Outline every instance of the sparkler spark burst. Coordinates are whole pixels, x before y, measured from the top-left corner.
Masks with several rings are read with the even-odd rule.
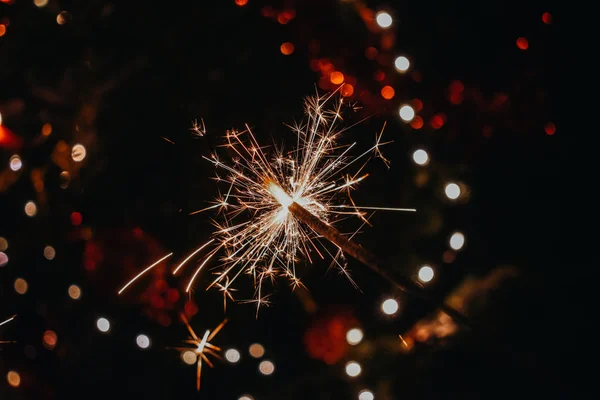
[[[210,343],[211,340],[216,336],[226,323],[226,319],[217,326],[213,331],[207,330],[203,336],[199,338],[194,331],[185,316],[182,313],[181,317],[190,334],[190,338],[183,342],[192,345],[192,347],[177,347],[174,349],[181,351],[193,351],[196,356],[197,371],[196,378],[196,385],[198,392],[200,389],[200,383],[202,364],[203,361],[212,368],[214,367],[208,356],[212,356],[222,360],[222,358],[218,353],[222,349]]]
[[[342,218],[354,216],[362,221],[361,227],[368,223],[367,211],[416,211],[409,209],[357,206],[351,196],[351,190],[369,174],[361,172],[370,158],[380,158],[389,168],[389,161],[382,155],[380,147],[391,142],[381,142],[383,130],[376,136],[375,145],[353,158],[350,153],[356,144],[338,145],[338,139],[348,128],[340,129],[336,126],[341,119],[342,97],[328,108],[334,93],[324,96],[308,97],[305,102],[306,120],[289,126],[294,134],[294,146],[286,152],[283,148],[261,146],[249,126],[243,131],[226,131],[224,147],[234,156],[230,162],[225,162],[215,153],[204,159],[215,165],[216,179],[223,187],[223,191],[211,205],[189,215],[216,209],[219,220],[213,222],[216,229],[211,239],[196,249],[172,271],[176,275],[184,265],[204,249],[209,248],[186,285],[186,292],[190,291],[197,277],[211,259],[221,256],[216,277],[207,287],[217,286],[223,293],[224,301],[233,300],[233,284],[241,274],[252,275],[255,291],[254,299],[248,301],[256,304],[257,309],[270,303],[263,284],[281,276],[286,277],[294,289],[302,284],[296,273],[296,267],[303,259],[313,263],[313,256],[331,259],[330,268],[335,267],[351,280],[344,257],[343,246],[329,238],[302,217],[302,212],[328,229]],[[119,293],[152,267],[150,266],[124,286]]]

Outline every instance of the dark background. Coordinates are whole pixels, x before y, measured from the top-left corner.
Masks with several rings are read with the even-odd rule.
[[[166,399],[184,396],[233,400],[248,392],[256,399],[355,399],[362,388],[370,388],[378,399],[455,397],[488,398],[503,393],[569,398],[577,391],[565,372],[567,347],[561,344],[567,299],[551,290],[555,277],[564,272],[558,261],[560,143],[563,125],[553,100],[560,68],[555,61],[561,18],[549,5],[532,2],[367,2],[341,1],[267,2],[250,0],[243,8],[231,0],[182,4],[140,2],[51,2],[39,9],[30,1],[0,2],[0,22],[8,26],[0,41],[0,114],[20,145],[0,144],[3,178],[0,195],[0,235],[9,242],[7,266],[0,268],[0,321],[17,312],[19,317],[0,329],[0,340],[16,340],[0,348],[1,399],[131,396],[135,398]],[[385,138],[395,141],[384,149],[392,168],[375,159],[367,168],[370,176],[353,195],[359,204],[418,208],[417,214],[377,213],[358,240],[387,261],[394,275],[413,277],[422,262],[436,266],[436,279],[426,288],[438,298],[454,290],[467,276],[484,277],[501,266],[517,271],[518,276],[475,305],[469,315],[485,327],[423,342],[406,352],[398,352],[396,340],[433,311],[426,304],[395,294],[387,282],[351,259],[350,268],[361,292],[321,262],[302,268],[303,280],[319,310],[312,314],[283,281],[257,319],[252,305],[228,305],[229,322],[213,343],[242,351],[240,364],[217,362],[214,370],[204,366],[201,393],[195,391],[193,367],[184,365],[173,347],[187,336],[176,315],[187,303],[184,295],[167,310],[141,295],[164,271],[139,282],[122,298],[115,293],[122,284],[155,259],[172,250],[179,259],[211,234],[210,215],[187,216],[217,195],[212,166],[201,158],[218,145],[225,130],[249,124],[263,143],[288,135],[286,124],[301,118],[303,97],[335,88],[319,85],[321,73],[310,69],[311,59],[326,59],[357,81],[351,101],[362,108],[356,112],[345,108],[345,126],[370,117],[347,132],[346,142],[358,141],[366,149],[386,120]],[[333,366],[310,357],[304,335],[319,322],[337,319],[362,326],[365,336],[362,350],[347,349]],[[365,48],[379,45],[383,32],[371,30],[360,17],[360,4],[370,10],[387,9],[394,17],[394,44],[386,53],[408,55],[412,72],[400,76],[384,57],[380,63],[365,58]],[[200,334],[223,319],[222,295],[200,280],[191,299],[197,308],[191,323]],[[424,128],[416,129],[398,119],[398,106],[415,98],[423,101]],[[262,376],[246,349],[254,341],[263,344],[276,369],[272,376]],[[85,144],[88,154],[83,163],[74,163],[56,152],[60,142]],[[464,233],[468,242],[450,263],[443,260],[448,236],[456,229]],[[465,183],[471,195],[454,204],[443,197],[443,185],[452,179]],[[390,295],[401,296],[401,312],[391,319],[380,312],[381,301]],[[425,179],[410,157],[418,146],[426,147],[431,159]],[[448,101],[450,82],[458,80],[464,84],[464,101],[455,105]],[[350,379],[344,373],[344,363],[354,357],[364,366],[360,378]],[[191,121],[203,117],[208,133],[199,139],[190,133]],[[9,158],[18,152],[24,168],[10,181]],[[41,338],[49,328],[58,334],[56,348],[46,349]],[[110,334],[101,334],[95,327],[97,317],[106,316],[112,323]],[[141,331],[153,339],[150,349],[138,349],[134,339]],[[384,102],[378,91],[384,83],[396,87],[394,99]],[[27,280],[30,289],[23,296],[14,292],[13,283],[18,276]],[[31,219],[22,211],[26,200],[36,200],[39,212]],[[13,389],[4,378],[9,371],[19,371],[22,385]],[[445,126],[434,130],[428,122],[437,112],[446,114]],[[74,283],[83,289],[78,302],[67,297],[67,288]],[[295,44],[294,54],[284,57],[278,47],[287,40]],[[43,259],[43,247],[50,244],[57,250],[55,260]],[[59,173],[68,169],[72,177],[67,188],[61,188]],[[240,300],[252,296],[250,280],[238,293]],[[188,280],[166,277],[170,287],[181,288]],[[293,10],[293,20],[278,24],[277,15]],[[43,189],[36,188],[32,171],[42,171]],[[526,52],[515,45],[521,35],[530,41]],[[80,212],[84,223],[75,227],[69,216]],[[43,123],[53,124],[50,136],[39,135]],[[57,25],[56,14],[67,10],[66,24]],[[378,69],[387,75],[382,83],[372,78]],[[356,221],[344,221],[340,228],[356,229]],[[552,24],[542,22],[543,12],[552,12]],[[549,121],[557,126],[554,135],[544,131]]]

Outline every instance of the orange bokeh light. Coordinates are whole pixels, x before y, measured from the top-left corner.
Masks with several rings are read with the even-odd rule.
[[[280,46],[280,50],[282,54],[286,55],[290,55],[294,52],[295,48],[294,44],[290,42],[285,42]]]
[[[277,19],[280,24],[286,24],[292,20],[295,16],[296,15],[295,10],[288,10],[283,12],[279,13]]]
[[[523,37],[519,37],[516,42],[518,48],[522,50],[524,50],[528,49],[529,45],[527,39]]]
[[[336,85],[342,84],[344,81],[344,74],[338,71],[335,71],[330,74],[330,82]]]
[[[4,24],[0,24],[0,37],[4,35],[6,32],[6,28]]]
[[[52,125],[49,123],[45,123],[42,127],[42,135],[44,136],[48,136],[51,134],[52,130]]]
[[[551,24],[552,22],[552,14],[548,12],[546,12],[542,14],[542,21],[546,24]]]
[[[385,85],[381,90],[381,95],[384,99],[389,100],[393,98],[395,94],[395,92],[394,88],[388,85]]]
[[[420,129],[423,127],[424,123],[423,119],[419,116],[415,116],[411,122],[410,123],[411,127],[414,129]]]
[[[556,127],[554,123],[550,122],[546,124],[545,128],[545,132],[546,134],[551,136],[555,134],[556,130]]]
[[[57,342],[57,335],[54,331],[50,330],[48,330],[44,333],[43,338],[43,343],[46,348],[50,350],[51,350],[56,346]]]
[[[245,6],[248,2],[248,0],[235,0],[235,4],[239,6]]]
[[[352,96],[354,92],[354,88],[352,84],[347,83],[342,87],[341,92],[342,96],[347,97],[348,97]]]

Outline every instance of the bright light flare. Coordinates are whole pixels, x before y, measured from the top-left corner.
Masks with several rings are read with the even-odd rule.
[[[451,248],[458,251],[459,250],[464,246],[465,242],[465,236],[460,232],[456,232],[451,235],[449,242]]]
[[[445,186],[445,193],[448,199],[453,200],[454,200],[458,199],[461,193],[460,187],[458,184],[454,183],[450,183]]]
[[[364,389],[366,390],[363,390],[359,393],[358,400],[373,400],[375,399],[374,395],[371,391]]]
[[[110,329],[110,324],[109,320],[103,317],[102,317],[97,320],[96,325],[98,330],[104,333],[107,333]]]
[[[347,342],[351,345],[356,345],[360,343],[362,341],[363,337],[363,332],[361,329],[357,328],[352,328],[354,329],[351,329],[347,332],[346,337]]]
[[[151,342],[150,339],[147,335],[143,334],[139,334],[136,338],[136,343],[140,349],[146,349],[150,346]]]
[[[410,62],[407,57],[403,56],[400,56],[395,59],[394,64],[396,69],[400,72],[405,72],[409,69],[410,65]]]
[[[351,377],[356,377],[361,374],[362,369],[359,363],[355,361],[351,361],[346,364],[345,369],[347,375]]]
[[[389,315],[393,315],[394,314],[398,311],[399,307],[399,306],[398,302],[394,299],[389,298],[391,299],[386,299],[382,304],[382,310],[385,314]]]
[[[382,28],[388,28],[392,25],[393,21],[393,20],[392,16],[388,13],[383,11],[376,14],[376,21],[378,25]]]
[[[419,280],[420,280],[425,283],[429,282],[433,279],[434,275],[434,271],[430,266],[426,265],[423,265],[419,270],[418,274]]]
[[[402,120],[406,122],[408,122],[412,121],[415,116],[415,112],[413,108],[409,105],[403,105],[399,110],[399,114]]]
[[[225,359],[231,363],[238,363],[241,357],[240,352],[236,349],[228,349],[225,353]]]

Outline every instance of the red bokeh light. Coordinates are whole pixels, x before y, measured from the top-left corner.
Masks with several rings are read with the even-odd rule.
[[[77,226],[81,225],[82,221],[82,215],[78,212],[72,212],[70,216],[70,219],[73,226]]]
[[[354,92],[354,88],[352,84],[347,83],[342,87],[341,92],[342,96],[347,97],[348,97],[352,96]]]
[[[365,55],[367,59],[373,60],[377,58],[378,54],[378,50],[374,47],[368,47],[365,51]]]
[[[285,42],[280,46],[280,50],[282,54],[286,55],[290,55],[294,52],[295,48],[294,44],[290,42]]]
[[[423,127],[424,123],[423,119],[419,116],[415,116],[411,122],[410,123],[411,127],[414,129],[420,129]]]
[[[528,49],[529,46],[528,41],[527,39],[523,37],[519,37],[516,42],[518,48],[522,50],[524,50]]]
[[[444,126],[445,121],[445,117],[442,115],[444,114],[437,114],[433,116],[430,122],[431,126],[435,129],[439,129]]]
[[[550,122],[546,124],[545,129],[545,133],[550,136],[554,135],[556,131],[556,128],[554,123]]]
[[[542,21],[546,24],[551,24],[552,22],[552,14],[548,12],[546,12],[542,14]]]
[[[239,6],[245,6],[248,2],[248,0],[235,0],[235,4]]]
[[[421,100],[417,98],[416,98],[411,101],[411,105],[415,112],[420,112],[423,108],[423,104]]]

